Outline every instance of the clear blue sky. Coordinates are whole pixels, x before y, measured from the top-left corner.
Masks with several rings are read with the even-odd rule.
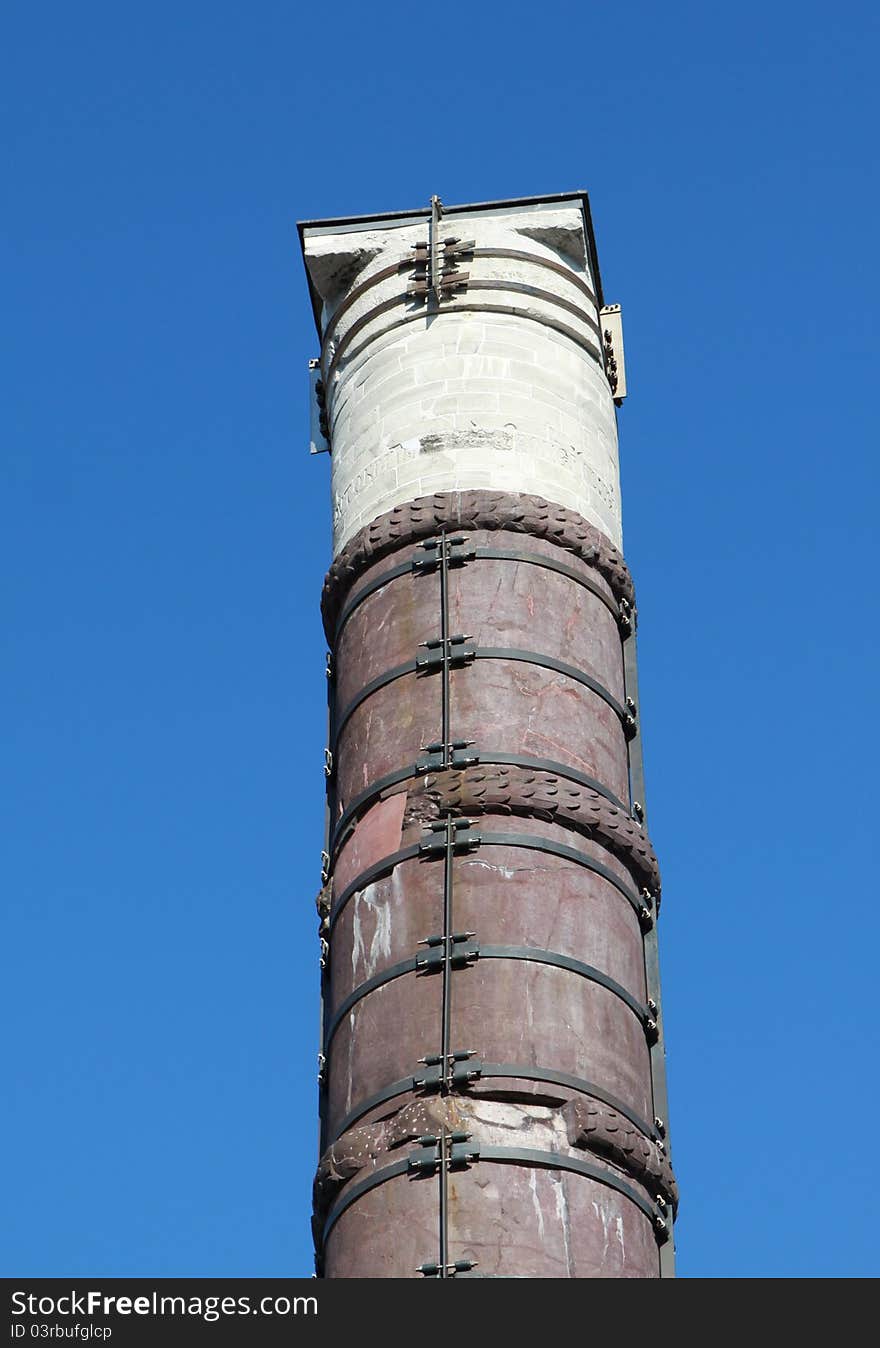
[[[295,231],[296,219],[412,207],[587,188],[591,194],[607,298],[624,304],[630,397],[620,415],[626,549],[639,591],[642,704],[652,830],[665,872],[662,951],[674,1147],[683,1196],[678,1236],[682,1275],[863,1275],[880,1273],[869,1157],[877,1116],[876,899],[865,854],[876,816],[877,8],[867,3],[484,4],[433,10],[408,3],[19,3],[5,7],[0,60],[2,212],[3,863],[4,1219],[0,1229],[0,1271],[10,1275],[308,1275],[310,1187],[316,1156],[317,948],[314,905],[323,828],[324,650],[317,600],[329,556],[328,461],[307,456],[306,362],[317,350]]]

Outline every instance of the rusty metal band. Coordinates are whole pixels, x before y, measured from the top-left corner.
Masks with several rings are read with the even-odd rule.
[[[394,567],[372,580],[346,602],[337,619],[334,635],[334,642],[338,641],[343,628],[351,616],[363,602],[373,594],[398,578],[405,575],[415,576],[411,560]]]
[[[627,901],[641,921],[646,921],[646,900],[631,889],[608,867],[576,849],[565,844],[530,834],[504,833],[480,833],[480,846],[508,846],[539,851],[573,861],[606,879]]]
[[[523,1080],[539,1084],[552,1085],[575,1091],[606,1105],[620,1114],[647,1138],[654,1142],[662,1142],[662,1133],[625,1103],[593,1082],[562,1071],[530,1064],[485,1062],[479,1059],[475,1066],[475,1079],[482,1080],[500,1079]],[[427,1088],[417,1085],[419,1078],[410,1076],[388,1084],[356,1104],[343,1119],[327,1146],[331,1146],[337,1141],[371,1110],[407,1094],[425,1095]]]
[[[415,258],[410,254],[393,263],[381,268],[351,290],[329,319],[321,337],[321,358],[322,364],[331,335],[343,316],[361,296],[385,281],[403,272],[415,269]]]
[[[575,286],[587,299],[598,312],[599,306],[598,299],[587,283],[569,268],[551,259],[537,256],[527,251],[503,248],[488,247],[473,249],[473,256],[480,257],[518,260],[534,264],[561,276]]]
[[[391,508],[362,527],[344,546],[325,575],[321,604],[323,623],[328,640],[332,645],[336,616],[346,594],[365,568],[407,546],[432,537],[444,529],[472,531],[507,532],[534,537],[550,543],[561,553],[568,553],[596,569],[608,583],[616,599],[635,609],[635,593],[631,575],[620,552],[605,535],[574,511],[530,493],[471,489],[420,496]]]
[[[656,1237],[666,1234],[666,1223],[660,1208],[650,1203],[630,1185],[609,1170],[561,1153],[525,1148],[511,1148],[474,1144],[468,1164],[477,1164],[482,1161],[523,1164],[535,1168],[569,1171],[614,1189],[635,1204],[650,1221]],[[330,1210],[322,1228],[321,1243],[325,1243],[335,1224],[348,1208],[373,1189],[392,1179],[409,1173],[409,1158],[405,1157],[374,1172],[345,1191]]]
[[[522,250],[499,248],[474,248],[465,250],[467,257],[517,260],[532,264],[559,275],[580,291],[597,311],[600,307],[593,291],[582,279],[562,264]],[[410,254],[376,272],[350,291],[329,320],[322,337],[322,363],[331,334],[343,316],[360,297],[371,289],[403,271],[415,269],[415,258]]]
[[[517,317],[557,331],[585,351],[602,369],[603,361],[601,350],[576,330],[549,314],[540,316],[523,306],[465,302],[455,299],[444,304],[439,314],[467,312],[494,313]],[[377,306],[349,329],[333,356],[325,377],[325,384],[329,393],[330,381],[349,342],[367,323],[391,309],[399,306],[403,297],[398,296]],[[349,353],[349,359],[353,359],[374,342],[400,327],[425,318],[424,310],[420,308],[415,312],[410,312],[388,324],[378,332],[372,333]],[[537,291],[534,298],[546,295],[563,308],[572,307],[560,301],[549,292]],[[597,326],[586,314],[576,311],[583,322],[593,328]],[[510,290],[517,288],[507,283],[503,288]],[[481,288],[471,282],[470,289]]]
[[[574,581],[597,597],[604,605],[619,624],[623,620],[619,605],[600,588],[590,577],[563,563],[541,554],[509,549],[496,549],[477,547],[464,561],[481,560],[506,560],[537,566],[556,573]],[[338,641],[343,628],[351,616],[368,597],[402,576],[419,574],[408,561],[392,568],[373,579],[348,600],[341,610],[336,624],[335,637]]]
[[[330,749],[335,753],[344,726],[360,705],[373,694],[400,678],[417,671],[417,661],[414,659],[392,668],[368,682],[352,700],[338,718],[334,718],[333,733]]]
[[[604,972],[569,956],[537,947],[486,945],[479,944],[475,951],[463,953],[476,963],[486,960],[507,960],[532,962],[561,969],[603,987],[624,1003],[635,1016],[647,1034],[653,1021],[650,1010],[639,1002],[628,990]],[[358,985],[338,1006],[329,1021],[324,1038],[324,1052],[328,1050],[332,1039],[341,1022],[357,1003],[376,990],[409,973],[432,975],[434,971],[424,969],[423,958],[416,956],[389,966]],[[453,968],[456,955],[453,951]]]
[[[627,806],[604,784],[570,766],[551,760],[526,755],[508,754],[494,750],[480,750],[474,752],[473,758],[482,766],[506,766],[521,767],[550,773],[594,791],[630,818],[634,818]],[[384,775],[356,796],[344,810],[332,831],[329,852],[333,855],[345,840],[360,815],[389,788],[438,770],[434,768],[428,769],[416,762]]]
[[[545,302],[570,314],[590,328],[601,340],[601,329],[599,324],[579,306],[549,291],[521,282],[510,280],[469,278],[466,289],[468,294],[478,290],[492,292],[512,293]],[[366,326],[384,313],[404,303],[413,303],[413,297],[406,291],[377,304],[355,321],[340,340],[333,353],[325,378],[327,387],[341,357],[352,341]],[[453,312],[469,307],[458,302],[456,296],[450,296],[438,312]],[[400,322],[426,317],[420,301],[418,311],[409,313]],[[369,342],[385,333],[371,335]],[[325,336],[323,360],[328,344]]]
[[[607,881],[625,898],[643,924],[650,918],[644,899],[631,890],[612,870],[587,854],[567,845],[535,835],[510,833],[479,834],[479,846],[510,846],[539,851],[571,861],[597,874]],[[357,892],[393,870],[400,862],[422,857],[421,844],[417,842],[394,852],[379,860],[353,879],[341,893],[329,916],[329,924],[331,931],[345,906]]]
[[[598,681],[584,671],[552,657],[518,648],[468,647],[473,659],[484,660],[509,660],[547,669],[569,678],[592,691],[612,709],[620,720],[625,731],[632,723],[632,714]],[[350,718],[362,703],[376,692],[408,674],[417,673],[420,668],[416,660],[411,660],[390,669],[368,682],[350,702],[335,721],[331,750],[335,753],[342,731]]]
[[[601,683],[586,672],[557,659],[519,648],[477,648],[475,650],[475,659],[504,659],[543,667],[559,673],[586,687],[595,693],[614,711],[625,727],[630,723],[631,713]]]

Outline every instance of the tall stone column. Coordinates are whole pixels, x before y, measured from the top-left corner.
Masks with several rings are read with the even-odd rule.
[[[328,832],[320,910],[323,974],[321,1101],[322,1153],[314,1189],[318,1270],[324,1277],[654,1277],[671,1275],[675,1187],[669,1163],[656,933],[661,881],[645,826],[635,676],[635,599],[623,556],[615,404],[624,389],[617,314],[604,308],[587,197],[575,195],[475,205],[300,225],[320,341],[314,447],[331,451],[334,554],[321,601],[329,652]]]

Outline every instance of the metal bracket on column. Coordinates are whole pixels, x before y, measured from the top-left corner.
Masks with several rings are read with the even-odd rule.
[[[425,556],[415,556],[411,563],[412,571],[421,574],[427,574],[433,572],[441,565],[444,540],[446,548],[446,561],[448,566],[460,566],[475,558],[475,547],[467,545],[467,540],[464,536],[448,537],[443,536],[438,538],[431,538],[419,544],[419,548],[424,550]]]
[[[416,775],[452,768],[465,768],[480,763],[479,754],[475,751],[468,753],[474,742],[461,740],[446,744],[436,743],[424,747],[415,765]]]
[[[457,635],[446,638],[434,638],[419,644],[426,649],[426,654],[417,656],[416,661],[416,673],[422,675],[444,669],[461,667],[473,661],[476,655],[476,649],[465,644],[472,639],[465,635]]]
[[[627,393],[623,339],[621,306],[617,304],[604,306],[600,311],[600,320],[602,328],[603,352],[604,367],[615,404],[619,407]]]
[[[320,359],[310,359],[308,363],[310,403],[310,454],[330,453],[330,433],[327,413],[325,385],[322,378]]]
[[[481,834],[472,828],[472,821],[467,819],[437,820],[428,825],[429,833],[419,842],[419,853],[421,857],[444,856],[449,846],[454,853],[471,852],[481,845]],[[452,831],[451,840],[448,835],[450,826]]]
[[[444,1129],[440,1135],[425,1135],[418,1139],[419,1147],[408,1156],[408,1174],[412,1177],[432,1176],[440,1172],[442,1168],[463,1170],[474,1161],[479,1159],[480,1149],[479,1143],[470,1142],[471,1134],[467,1132],[448,1132]]]
[[[623,726],[626,737],[629,740],[633,739],[638,733],[638,716],[636,704],[632,698],[627,696],[625,700],[626,714],[623,720]]]
[[[416,1271],[426,1277],[453,1277],[458,1274],[468,1272],[478,1266],[477,1261],[467,1260],[458,1260],[442,1266],[437,1263],[425,1263],[417,1267]]]
[[[482,1071],[482,1063],[473,1050],[459,1051],[446,1054],[428,1055],[419,1060],[424,1066],[425,1070],[412,1078],[413,1089],[430,1090],[444,1089],[447,1093],[479,1079]]]
[[[464,967],[478,959],[480,951],[479,943],[473,940],[475,932],[461,932],[447,937],[441,934],[433,935],[417,943],[428,947],[426,954],[417,956],[415,962],[417,972],[431,972],[443,968],[446,961],[446,945],[449,944],[449,964],[453,969]]]
[[[408,298],[417,302],[428,301],[429,307],[436,309],[441,301],[450,297],[455,291],[466,289],[469,273],[458,270],[456,263],[465,254],[473,251],[473,243],[454,239],[440,240],[440,224],[442,216],[442,203],[437,195],[431,197],[431,216],[428,242],[413,244],[414,277],[406,292]]]

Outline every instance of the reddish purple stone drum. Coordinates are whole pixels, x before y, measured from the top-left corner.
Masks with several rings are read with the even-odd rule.
[[[645,942],[652,936],[659,893],[658,865],[630,797],[630,746],[637,733],[636,708],[627,698],[624,648],[632,629],[632,586],[617,552],[590,526],[559,508],[555,540],[542,525],[548,503],[519,498],[517,521],[496,507],[507,499],[474,492],[413,503],[372,528],[373,546],[357,536],[328,576],[323,609],[332,646],[329,876],[321,897],[325,958],[322,1100],[323,1155],[316,1185],[315,1230],[320,1272],[327,1277],[658,1277],[676,1195],[654,1091],[660,1025]]]

